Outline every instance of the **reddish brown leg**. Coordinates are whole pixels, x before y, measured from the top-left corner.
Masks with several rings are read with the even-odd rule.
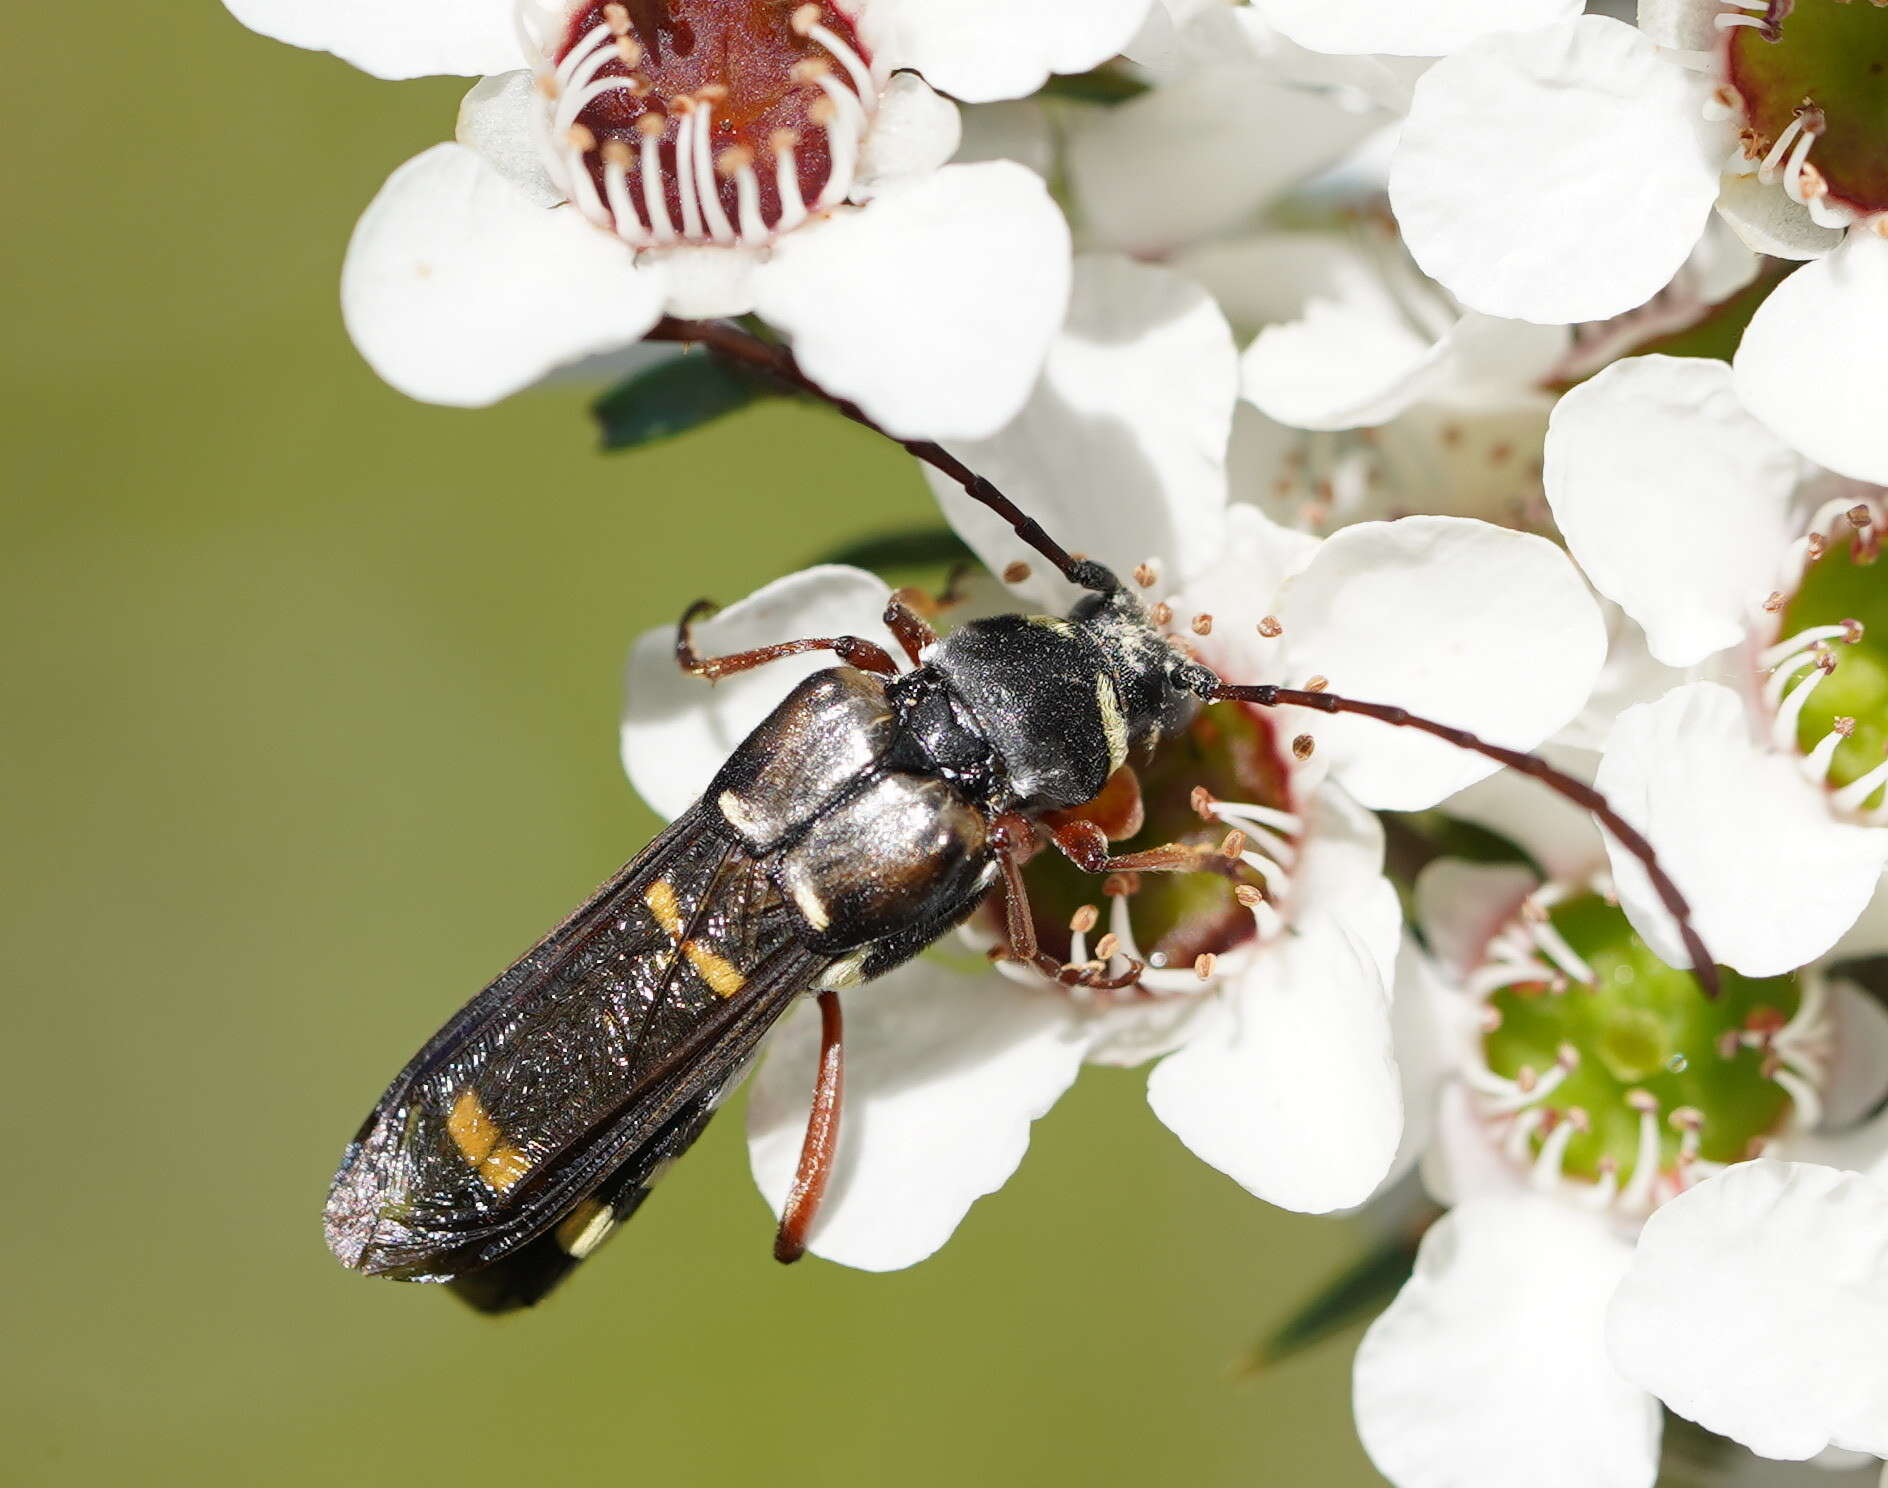
[[[795,1262],[805,1254],[807,1239],[829,1184],[836,1151],[843,1086],[843,1023],[838,993],[823,990],[817,995],[821,1021],[821,1046],[813,1098],[798,1168],[781,1216],[774,1247],[774,1258],[783,1264]]]
[[[1125,972],[1112,977],[1096,967],[1065,965],[1041,950],[1036,937],[1022,873],[1021,855],[1004,847],[1005,824],[1016,818],[1001,818],[998,823],[999,862],[1003,881],[1007,936],[1010,956],[1033,966],[1051,981],[1061,985],[1078,985],[1103,990],[1121,990],[1134,985],[1146,967],[1143,962],[1130,960]]]
[[[1237,864],[1237,858],[1228,858],[1219,848],[1171,843],[1128,854],[1110,855],[1107,850],[1108,841],[1101,829],[1091,822],[1076,820],[1052,828],[1050,834],[1055,846],[1086,872],[1097,874],[1124,872],[1151,872],[1231,871]]]
[[[913,592],[902,590],[894,593],[884,613],[883,622],[898,640],[914,666],[921,665],[921,651],[938,641],[938,633],[911,604],[906,596]]]
[[[897,675],[898,666],[884,648],[857,636],[847,636],[799,639],[716,657],[702,657],[696,652],[690,635],[693,623],[716,608],[710,601],[701,600],[690,606],[678,626],[675,647],[676,663],[687,673],[710,680],[751,669],[789,656],[829,650],[847,663],[863,670],[889,676]]]

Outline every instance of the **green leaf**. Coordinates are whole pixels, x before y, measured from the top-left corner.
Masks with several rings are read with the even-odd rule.
[[[1045,95],[1087,103],[1111,106],[1127,101],[1149,91],[1149,84],[1113,64],[1105,64],[1086,73],[1053,75],[1039,91]]]
[[[850,565],[883,575],[886,570],[930,569],[977,561],[968,546],[949,528],[937,527],[907,529],[865,536],[829,550],[817,557],[814,563]]]
[[[1292,1315],[1255,1345],[1239,1366],[1239,1373],[1258,1374],[1381,1312],[1413,1273],[1418,1236],[1401,1232],[1379,1242],[1302,1303]]]
[[[734,370],[713,356],[684,354],[630,376],[598,399],[591,410],[600,427],[604,451],[616,451],[640,447],[699,428],[767,396],[785,396],[767,385]]]

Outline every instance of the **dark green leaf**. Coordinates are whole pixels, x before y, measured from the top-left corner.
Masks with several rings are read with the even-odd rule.
[[[1381,1312],[1412,1274],[1418,1238],[1415,1234],[1399,1234],[1383,1239],[1329,1281],[1254,1348],[1241,1364],[1242,1373],[1260,1373]]]
[[[880,574],[889,569],[944,568],[955,564],[976,561],[971,551],[955,533],[947,527],[909,529],[866,536],[827,551],[815,559],[816,563],[850,565]]]
[[[708,355],[682,355],[631,376],[597,399],[592,411],[600,426],[603,448],[608,451],[636,448],[704,426],[763,397],[778,395],[771,388],[732,369]]]
[[[1085,73],[1056,75],[1051,77],[1041,90],[1044,94],[1093,104],[1112,105],[1127,101],[1149,91],[1149,85],[1116,65],[1105,65]]]

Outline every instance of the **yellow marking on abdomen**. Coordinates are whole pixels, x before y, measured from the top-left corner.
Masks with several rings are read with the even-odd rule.
[[[558,1244],[576,1260],[587,1259],[615,1228],[615,1219],[611,1207],[592,1198],[580,1204],[558,1225],[555,1233]]]
[[[526,1175],[531,1161],[522,1149],[502,1142],[503,1130],[490,1116],[476,1090],[469,1086],[459,1092],[447,1122],[448,1133],[468,1164],[476,1170],[480,1179],[495,1191],[503,1193]]]
[[[672,887],[665,880],[655,880],[645,891],[645,903],[665,933],[680,941],[680,947],[696,971],[713,992],[724,998],[732,997],[745,986],[745,977],[733,964],[711,949],[693,940],[681,941],[682,919],[679,903]]]

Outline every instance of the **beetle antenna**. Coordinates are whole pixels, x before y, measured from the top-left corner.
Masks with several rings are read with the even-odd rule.
[[[854,403],[824,390],[801,370],[789,347],[765,340],[728,321],[682,320],[666,316],[646,335],[645,340],[705,346],[714,354],[790,391],[812,396],[857,423],[889,439],[960,486],[972,498],[1004,520],[1023,541],[1075,586],[1105,594],[1125,587],[1106,565],[1071,554],[989,480],[975,473],[935,441],[900,438],[884,429]]]
[[[1226,684],[1208,675],[1197,688],[1208,701],[1241,701],[1262,707],[1297,706],[1333,714],[1350,714],[1371,718],[1392,726],[1411,728],[1500,763],[1537,781],[1590,813],[1643,865],[1659,900],[1675,921],[1692,963],[1692,973],[1707,996],[1717,998],[1720,988],[1718,969],[1693,923],[1688,902],[1659,862],[1652,845],[1594,788],[1536,755],[1488,742],[1470,731],[1428,719],[1399,706],[1355,700],[1331,693],[1264,685]]]

